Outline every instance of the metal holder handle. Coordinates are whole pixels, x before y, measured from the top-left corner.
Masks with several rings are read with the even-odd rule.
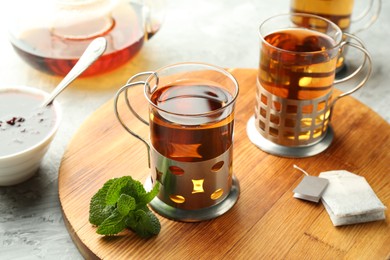
[[[352,23],[359,22],[369,14],[375,5],[374,2],[376,1],[377,3],[377,7],[374,11],[368,22],[365,24],[360,28],[353,32],[353,34],[356,34],[369,28],[378,18],[381,11],[381,4],[382,6],[381,0],[371,0],[369,5],[359,16],[352,20]]]
[[[146,145],[148,157],[148,167],[150,168],[151,163],[150,158],[150,146],[148,142],[143,138],[128,127],[122,118],[118,110],[118,103],[120,95],[125,91],[125,98],[126,104],[128,108],[136,118],[146,125],[150,125],[149,124],[148,120],[143,119],[133,108],[130,102],[130,98],[128,94],[128,89],[135,86],[140,85],[145,86],[145,93],[146,91],[150,94],[154,92],[157,88],[159,80],[158,76],[156,72],[148,71],[150,72],[145,72],[139,73],[131,77],[126,83],[126,84],[119,89],[115,96],[114,103],[114,108],[115,114],[118,120],[125,130],[135,137],[141,141]],[[151,88],[147,81],[136,81],[134,80],[140,77],[144,77],[145,76],[154,76],[156,79],[156,84]]]
[[[355,92],[365,85],[369,78],[370,78],[372,71],[372,60],[371,56],[368,52],[364,46],[363,42],[357,37],[351,34],[345,33],[344,33],[347,37],[351,38],[358,42],[360,44],[356,44],[349,41],[344,41],[341,45],[341,50],[343,50],[345,46],[347,46],[348,45],[357,49],[364,53],[364,60],[362,64],[353,72],[349,75],[341,79],[337,80],[334,81],[334,84],[338,84],[349,80],[356,76],[365,66],[367,61],[368,61],[368,70],[365,77],[362,79],[356,87],[344,93],[343,93],[336,97],[332,103],[331,107],[333,107],[336,102],[337,101],[341,98],[349,95]]]

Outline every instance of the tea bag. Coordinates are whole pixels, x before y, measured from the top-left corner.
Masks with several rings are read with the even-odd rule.
[[[314,176],[310,176],[307,172],[295,165],[294,164],[294,168],[298,169],[304,173],[305,175],[301,182],[298,185],[293,191],[294,192],[294,196],[293,197],[318,203],[329,182],[327,179],[321,178]]]
[[[338,171],[329,171],[320,173],[319,177],[328,179],[329,183],[322,197],[322,201],[325,208],[329,215],[334,226],[338,226],[366,222],[381,220],[385,219],[385,212],[386,208],[376,195],[364,177],[359,176],[344,170],[340,170]]]

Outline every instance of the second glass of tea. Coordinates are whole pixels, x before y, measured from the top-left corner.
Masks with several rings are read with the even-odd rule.
[[[340,27],[343,32],[357,33],[368,28],[378,19],[381,8],[381,0],[309,0],[291,0],[290,7],[292,13],[307,13],[320,16],[330,20]],[[361,5],[361,10],[360,14],[353,14],[356,5]],[[353,30],[351,32],[350,29],[351,25],[355,25]]]
[[[306,13],[320,16],[329,20],[336,24],[343,32],[347,32],[355,35],[357,33],[367,29],[378,19],[381,9],[381,0],[290,0],[290,9],[292,13]],[[346,52],[344,49],[344,55],[340,55],[337,62],[337,70],[336,68],[337,78],[341,74],[347,73],[345,60]],[[363,45],[361,41],[359,45]],[[356,8],[358,6],[361,8]]]
[[[338,26],[329,20],[315,15],[292,13],[274,16],[266,20],[260,25],[259,32],[261,43],[260,61],[257,82],[257,86],[255,114],[249,121],[247,125],[247,132],[251,141],[264,151],[277,155],[289,157],[303,157],[315,155],[325,150],[332,143],[333,133],[330,122],[333,106],[338,99],[352,93],[365,85],[371,74],[371,59],[369,53],[362,46],[343,39],[348,39]],[[363,54],[362,62],[352,74],[341,79],[335,80],[335,73],[337,66],[337,61],[346,45],[355,48]],[[335,84],[349,80],[359,74],[362,79],[349,91],[338,96],[333,94]]]
[[[233,175],[233,142],[234,112],[235,104],[239,90],[237,81],[230,73],[223,69],[212,65],[201,63],[180,63],[165,67],[155,71],[140,73],[130,78],[126,85],[119,90],[115,99],[116,115],[122,125],[128,132],[142,141],[147,146],[151,176],[145,186],[160,184],[160,190],[157,196],[151,203],[152,208],[162,215],[172,219],[189,222],[201,221],[219,216],[229,210],[235,203],[238,198],[239,190],[238,182]],[[129,110],[143,123],[149,125],[149,140],[145,140],[131,129],[136,129],[134,124],[130,125],[118,108],[118,101],[120,96],[124,96]],[[133,108],[134,97],[128,93],[128,89],[136,86],[143,86],[149,112],[149,120],[144,120]],[[147,80],[138,80],[144,76]]]

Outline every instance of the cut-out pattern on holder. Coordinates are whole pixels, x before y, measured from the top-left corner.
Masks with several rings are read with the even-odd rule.
[[[151,154],[152,160],[152,165],[155,170],[152,179],[161,183],[160,191],[157,197],[162,201],[171,206],[183,209],[199,209],[209,207],[219,203],[228,196],[232,183],[232,146],[226,152],[214,159],[198,162],[182,162],[166,158],[153,149]]]
[[[204,181],[204,179],[199,179],[201,180],[192,180],[193,185],[193,189],[192,194],[199,193],[203,193],[204,191],[203,185]]]
[[[258,131],[266,138],[271,141],[280,145],[292,146],[296,146],[312,144],[319,142],[325,135],[330,121],[332,92],[316,99],[304,100],[293,100],[279,97],[272,94],[258,84],[258,95],[256,96],[257,104],[255,110],[255,124]]]

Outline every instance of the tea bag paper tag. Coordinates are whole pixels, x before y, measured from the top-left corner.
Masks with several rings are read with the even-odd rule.
[[[328,180],[313,176],[310,176],[307,172],[296,165],[292,166],[305,174],[305,175],[303,179],[293,191],[294,192],[294,196],[293,197],[318,203],[321,198],[322,195],[328,184]]]
[[[334,171],[322,172],[319,177],[329,179],[329,184],[322,197],[323,204],[331,219],[332,223],[336,226],[352,224],[380,220],[385,219],[385,215],[384,212],[386,208],[376,195],[364,177],[359,176],[344,170]]]
[[[294,196],[293,197],[310,201],[318,203],[328,184],[328,180],[323,178],[312,176],[305,175],[301,182],[298,185],[293,191],[294,192]]]

